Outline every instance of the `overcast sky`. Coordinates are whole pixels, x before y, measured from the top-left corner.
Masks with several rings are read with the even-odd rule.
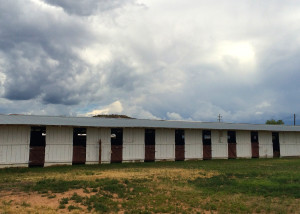
[[[87,116],[95,114],[124,114],[137,118],[207,121],[217,121],[217,115],[221,114],[224,122],[264,123],[268,119],[283,119],[286,124],[292,124],[292,114],[296,113],[300,121],[300,1],[288,0],[268,0],[264,1],[252,0],[188,0],[116,0],[112,1],[104,0],[0,0],[0,113],[5,114],[13,113],[43,115]]]

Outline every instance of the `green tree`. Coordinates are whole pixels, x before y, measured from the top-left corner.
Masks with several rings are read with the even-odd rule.
[[[267,120],[265,124],[272,125],[284,125],[284,122],[281,120],[277,120],[277,121],[273,119],[269,120]]]
[[[126,115],[111,114],[107,114],[109,115],[96,115],[92,116],[95,117],[110,118],[120,118],[131,119],[135,119]]]

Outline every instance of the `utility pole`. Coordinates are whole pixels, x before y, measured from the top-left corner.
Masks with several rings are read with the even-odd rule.
[[[296,124],[296,114],[294,114],[294,127]]]
[[[218,122],[221,122],[222,117],[219,113],[218,118]]]

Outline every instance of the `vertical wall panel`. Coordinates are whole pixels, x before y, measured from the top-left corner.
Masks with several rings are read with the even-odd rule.
[[[61,127],[47,126],[46,129],[46,137],[45,158],[45,166],[60,164],[72,164],[73,146],[73,127]]]
[[[136,161],[134,160],[144,161],[145,153],[145,145],[144,141],[145,130],[141,128],[126,128],[124,129],[123,130],[123,161]]]
[[[236,131],[236,138],[237,146],[236,144],[237,150],[237,157],[240,158],[250,158],[252,157],[251,148],[251,132],[249,131]]]
[[[101,163],[108,163],[110,162],[111,152],[110,135],[110,128],[88,128],[87,131],[87,146],[86,150],[87,154],[86,159],[86,164],[95,164],[99,162],[99,140],[101,140]]]
[[[212,158],[219,159],[217,158],[226,159],[228,158],[228,150],[227,135],[227,131],[212,130],[211,132],[212,144]]]
[[[280,147],[280,153],[282,157],[300,156],[300,146],[298,138],[299,138],[299,133],[293,132],[281,132],[279,133]]]
[[[155,159],[158,160],[174,160],[175,158],[175,130],[173,129],[156,129],[155,140],[156,143],[155,148],[156,153],[155,154]]]
[[[0,167],[9,165],[10,166],[27,166],[29,161],[29,154],[30,132],[30,126],[0,126]]]
[[[258,132],[259,140],[259,156],[262,158],[268,158],[273,157],[273,151],[272,136],[272,132],[264,131],[260,131]]]
[[[101,147],[101,163],[110,163],[111,155],[111,129],[109,128],[100,128],[99,131],[100,131]]]
[[[99,161],[99,148],[100,132],[98,128],[93,128],[89,127],[87,129],[86,153],[86,164],[98,163]]]
[[[298,132],[296,132],[295,135],[296,140],[297,150],[296,149],[297,153],[296,156],[300,156],[300,133]]]
[[[188,129],[190,130],[185,130],[185,159],[199,159],[203,158],[203,153],[202,134],[202,130],[194,130]]]

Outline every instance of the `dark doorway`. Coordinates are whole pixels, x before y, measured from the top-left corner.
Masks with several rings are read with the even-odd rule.
[[[184,130],[175,130],[175,160],[178,161],[183,161],[185,158],[185,141]]]
[[[279,137],[279,133],[277,132],[273,132],[272,135],[273,151],[273,157],[280,157],[280,150]]]
[[[234,131],[228,131],[228,158],[231,159],[235,159],[237,157],[236,150],[236,132]]]
[[[45,154],[46,136],[46,127],[31,127],[30,143],[29,162],[29,167],[38,166],[44,167],[45,158]]]
[[[208,160],[212,159],[212,155],[211,140],[211,131],[209,130],[203,130],[202,136],[203,144],[203,158],[204,160]]]
[[[155,161],[155,129],[145,129],[145,162],[148,162]]]
[[[252,131],[251,134],[251,146],[252,154],[252,158],[259,158],[259,145],[258,132],[256,131]]]
[[[123,141],[123,129],[119,128],[113,128],[115,129],[111,129],[111,163],[118,163],[122,162],[123,157],[122,159]]]
[[[86,160],[86,128],[74,128],[73,131],[73,157],[72,164],[85,164]]]

